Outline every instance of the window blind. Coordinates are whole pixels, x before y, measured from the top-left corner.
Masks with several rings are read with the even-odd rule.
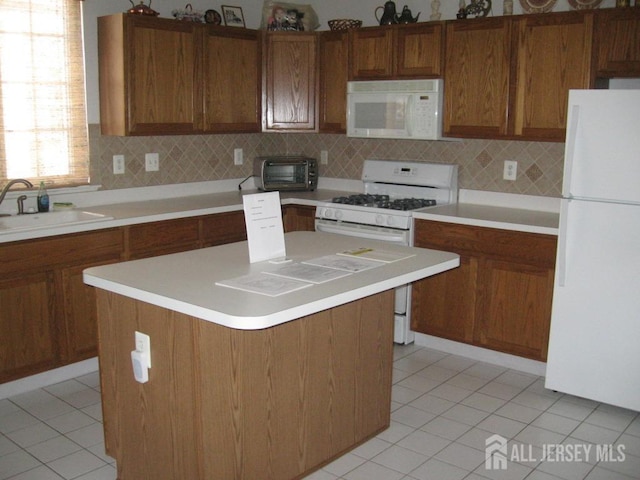
[[[0,5],[0,183],[12,178],[27,178],[35,184],[43,179],[49,185],[73,185],[89,183],[89,153],[86,114],[81,2],[77,0],[1,0]]]

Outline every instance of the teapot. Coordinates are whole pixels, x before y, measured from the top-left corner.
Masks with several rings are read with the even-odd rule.
[[[398,15],[396,12],[396,6],[393,1],[389,0],[384,5],[384,7],[380,6],[375,9],[374,13],[380,25],[389,25],[398,23]],[[382,16],[378,19],[378,11],[382,9],[383,11]]]
[[[126,12],[132,14],[144,15],[149,16],[158,16],[159,13],[150,8],[151,0],[149,0],[149,6],[145,5],[143,1],[141,0],[139,4],[135,5],[132,0],[129,0],[133,7]]]
[[[412,17],[411,10],[409,9],[407,5],[406,4],[403,8],[402,12],[398,19],[398,23],[406,24],[411,23],[415,23],[417,22],[421,12],[418,13],[415,18]]]

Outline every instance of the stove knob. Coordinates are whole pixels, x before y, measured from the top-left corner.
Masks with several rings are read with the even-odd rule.
[[[391,226],[394,225],[395,221],[394,217],[392,216],[388,216],[387,219],[387,225]]]
[[[323,210],[322,216],[326,218],[331,218],[333,215],[333,213],[332,209],[328,208],[327,208]]]
[[[340,220],[343,216],[343,212],[339,210],[335,212],[335,216],[336,220]]]
[[[383,215],[379,214],[377,214],[375,218],[375,220],[376,224],[380,225],[384,224],[384,219]]]

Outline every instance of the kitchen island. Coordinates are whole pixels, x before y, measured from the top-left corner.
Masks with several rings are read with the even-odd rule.
[[[84,274],[85,282],[98,288],[99,354],[106,451],[117,460],[118,480],[207,479],[299,479],[389,427],[392,377],[393,288],[457,267],[460,259],[455,254],[312,232],[294,232],[286,235],[287,257],[297,263],[361,247],[408,257],[289,293],[273,297],[219,286],[215,283],[278,268],[273,262],[249,263],[246,242],[88,269]],[[134,331],[150,335],[152,365],[147,383],[135,382],[129,353],[135,348]]]

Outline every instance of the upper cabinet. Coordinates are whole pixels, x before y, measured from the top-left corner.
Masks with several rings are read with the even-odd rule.
[[[640,8],[621,8],[619,9],[604,10],[596,12],[595,41],[597,58],[596,65],[596,75],[603,78],[622,77],[640,77]]]
[[[512,22],[506,18],[496,18],[451,22],[447,24],[446,33],[444,88],[444,133],[449,136],[472,137],[495,137],[507,134],[507,121],[511,57],[511,36]]]
[[[593,13],[564,12],[552,14],[531,15],[452,22],[447,24],[445,63],[445,134],[449,136],[489,138],[506,138],[561,141],[565,138],[566,110],[569,89],[587,88],[591,87],[591,49],[593,26]]]
[[[200,109],[196,97],[195,73],[197,57],[199,53],[196,24],[134,15],[120,14],[98,18],[98,35],[101,126],[104,135],[148,135],[160,133],[173,134],[194,133],[197,129],[197,116]]]
[[[320,33],[318,38],[319,44],[319,68],[318,72],[319,82],[318,94],[319,98],[319,131],[329,133],[346,133],[346,101],[349,61],[348,52],[349,48],[348,35],[347,31],[329,31]]]
[[[317,107],[317,37],[315,33],[299,32],[266,32],[264,36],[263,75],[263,131],[293,131],[310,132],[317,131],[316,111]]]
[[[352,30],[351,34],[350,51],[351,65],[350,80],[366,80],[404,78],[420,78],[439,77],[442,73],[442,46],[443,24],[438,22],[431,22],[408,25],[401,25],[374,27]]]
[[[208,26],[205,33],[204,64],[204,130],[210,132],[259,132],[261,125],[261,44],[259,32],[254,30]]]
[[[117,14],[98,18],[98,45],[99,57],[101,130],[104,135],[142,135],[185,134],[222,131],[259,131],[259,45],[257,33],[244,32],[239,36],[235,29],[137,15]],[[230,46],[224,38],[230,38],[237,42]],[[231,110],[229,106],[232,98],[236,99]]]

